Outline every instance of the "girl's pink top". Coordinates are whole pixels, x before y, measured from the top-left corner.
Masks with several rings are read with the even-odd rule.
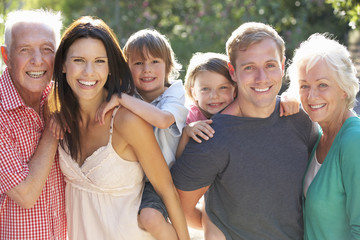
[[[186,121],[186,124],[190,124],[189,123],[201,120],[207,120],[206,116],[205,116],[197,106],[192,104],[192,105],[189,106],[189,110]]]

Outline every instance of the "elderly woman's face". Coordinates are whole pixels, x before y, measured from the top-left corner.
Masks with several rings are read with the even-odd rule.
[[[341,114],[346,108],[346,94],[339,86],[336,80],[337,77],[335,73],[324,60],[319,60],[311,69],[306,72],[306,67],[307,61],[304,61],[299,67],[299,91],[302,104],[304,109],[312,120],[319,123],[320,125],[325,124],[329,124],[335,121],[338,121],[341,116]]]

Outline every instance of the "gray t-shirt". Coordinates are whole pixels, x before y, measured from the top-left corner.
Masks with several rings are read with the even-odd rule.
[[[210,187],[205,197],[206,205],[206,210],[212,222],[222,230],[227,239],[244,239],[248,240],[271,239],[303,239],[303,225],[301,200],[303,175],[307,164],[309,155],[318,135],[317,125],[313,124],[304,111],[288,117],[279,117],[279,101],[277,101],[276,108],[272,115],[266,119],[240,117],[222,114],[214,115],[212,126],[215,131],[214,137],[200,144],[192,140],[187,145],[182,155],[171,169],[175,186],[184,191],[192,191],[206,186]]]

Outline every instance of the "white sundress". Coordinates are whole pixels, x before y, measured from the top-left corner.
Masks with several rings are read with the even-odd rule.
[[[113,111],[110,128],[110,135],[108,144],[98,149],[90,156],[85,161],[81,167],[59,146],[60,167],[65,176],[66,186],[65,194],[66,202],[66,209],[68,233],[70,240],[99,240],[103,239],[110,240],[141,240],[154,239],[148,232],[144,231],[138,227],[137,218],[140,203],[144,184],[144,173],[139,163],[124,160],[114,150],[112,144],[113,120],[118,108]]]

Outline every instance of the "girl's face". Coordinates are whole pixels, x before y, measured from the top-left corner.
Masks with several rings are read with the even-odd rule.
[[[195,101],[197,105],[202,111],[206,117],[210,117],[218,112],[223,109],[234,100],[235,92],[235,88],[228,79],[219,73],[207,71],[203,71],[198,74],[194,80],[194,85],[192,89],[192,94]]]
[[[63,72],[66,73],[66,79],[69,85],[78,99],[82,99],[89,100],[97,96],[102,92],[109,73],[108,60],[106,50],[102,41],[94,38],[80,38],[73,43],[68,50],[67,56],[63,66]]]
[[[163,59],[154,57],[150,55],[146,50],[143,51],[146,51],[143,55],[148,57],[144,60],[141,57],[134,54],[129,56],[129,60],[128,62],[134,82],[138,92],[144,97],[154,99],[160,95],[165,91],[165,85],[166,65]]]

